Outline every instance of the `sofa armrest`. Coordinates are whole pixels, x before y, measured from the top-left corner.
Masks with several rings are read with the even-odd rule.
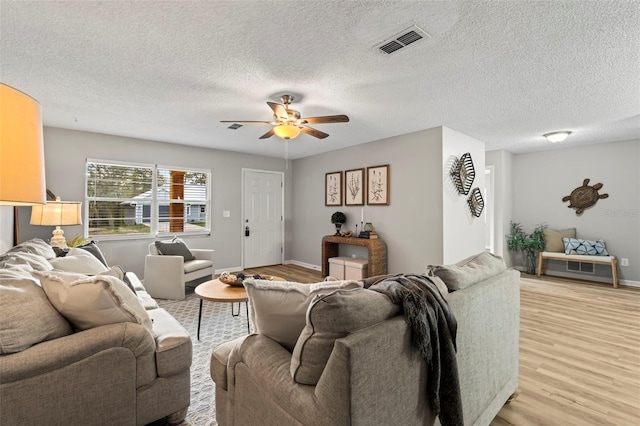
[[[192,342],[189,334],[179,322],[164,309],[160,308],[147,311],[153,323],[153,330],[156,346],[156,368],[158,377],[169,377],[180,373],[190,368],[192,361]]]
[[[33,346],[21,352],[0,357],[0,377],[3,385],[9,383],[31,378],[68,367],[95,354],[115,348],[123,348],[130,350],[132,361],[136,363],[136,388],[150,383],[155,377],[155,340],[149,331],[141,325],[132,323],[117,323],[98,327],[41,343]]]
[[[178,298],[181,299],[185,297],[176,297],[176,286],[181,288],[184,293],[184,258],[181,256],[159,255],[146,255],[145,259],[144,286],[149,294],[155,298],[174,299]]]
[[[211,249],[190,249],[191,253],[192,253],[196,260],[204,260],[213,261],[214,259],[214,254],[215,250]]]

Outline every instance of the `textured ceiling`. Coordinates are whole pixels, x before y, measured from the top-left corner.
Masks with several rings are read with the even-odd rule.
[[[289,143],[289,158],[296,158],[443,125],[485,142],[488,149],[505,149],[517,153],[552,148],[541,134],[564,128],[574,132],[561,147],[639,138],[640,131],[640,1],[492,1],[488,2],[370,1],[0,1],[0,80],[37,98],[42,105],[44,125],[281,157],[284,153],[284,142],[277,138],[257,140],[269,127],[251,124],[232,131],[218,120],[271,120],[267,100],[279,102],[280,94],[291,93],[300,99],[292,105],[305,116],[347,114],[352,120],[345,124],[320,124],[313,126],[331,135],[322,141],[304,134]],[[379,54],[373,46],[415,24],[432,36],[390,55]]]

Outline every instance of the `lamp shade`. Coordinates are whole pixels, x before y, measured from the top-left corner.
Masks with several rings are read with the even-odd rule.
[[[61,201],[58,197],[55,201],[50,201],[43,205],[35,205],[32,207],[30,224],[35,225],[51,226],[72,225],[78,225],[82,224],[81,207],[82,203],[80,202]]]
[[[46,195],[44,155],[41,113],[39,104],[36,100],[14,88],[0,83],[0,205],[14,205],[12,206],[43,204],[46,202]]]
[[[293,139],[297,137],[300,133],[300,128],[294,125],[288,124],[282,124],[277,126],[273,129],[275,134],[279,137],[283,139]]]

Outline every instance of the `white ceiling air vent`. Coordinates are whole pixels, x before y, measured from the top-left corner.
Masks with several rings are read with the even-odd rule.
[[[381,42],[375,45],[375,49],[381,54],[388,55],[398,51],[412,44],[417,41],[431,37],[427,33],[416,25],[412,25],[412,26],[404,30],[390,38],[388,38]]]
[[[228,129],[236,130],[244,125],[236,123],[235,123],[233,124],[229,126],[228,125]]]

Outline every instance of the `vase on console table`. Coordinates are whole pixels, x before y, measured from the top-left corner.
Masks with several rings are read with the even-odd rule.
[[[341,228],[342,224],[336,223],[335,224],[336,232],[335,236],[340,236],[341,234]]]

